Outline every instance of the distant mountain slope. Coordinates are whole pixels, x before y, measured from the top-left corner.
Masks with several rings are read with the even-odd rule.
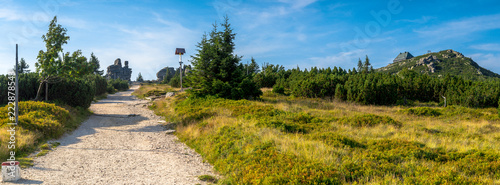
[[[385,67],[380,68],[375,71],[381,72],[385,72],[393,74],[398,72],[406,68],[414,71],[433,76],[444,76],[447,74],[462,76],[471,79],[484,79],[492,77],[500,78],[500,75],[484,68],[480,66],[470,58],[466,57],[462,54],[455,51],[451,50],[445,50],[435,53],[430,53],[397,62],[392,63]]]

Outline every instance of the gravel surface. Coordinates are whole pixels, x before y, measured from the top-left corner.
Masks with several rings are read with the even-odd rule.
[[[199,175],[211,175],[215,176],[211,166],[203,161],[201,156],[184,144],[179,142],[176,136],[172,134],[172,130],[166,129],[165,123],[161,123],[163,118],[155,115],[146,105],[148,101],[138,99],[130,94],[139,86],[133,86],[131,90],[110,95],[105,99],[93,104],[90,108],[95,114],[91,116],[76,130],[55,141],[61,143],[55,150],[35,159],[33,168],[22,169],[21,174],[22,179],[15,184],[189,184],[206,183],[198,180]]]

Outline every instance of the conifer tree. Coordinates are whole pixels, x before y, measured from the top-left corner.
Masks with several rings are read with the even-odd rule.
[[[365,62],[364,60],[363,67],[363,71],[364,73],[368,73],[371,65],[370,62],[370,61],[367,55],[366,54]]]
[[[251,97],[255,98],[261,95],[262,93],[255,84],[242,70],[244,67],[240,63],[241,57],[235,54],[234,53],[235,44],[234,43],[235,35],[227,17],[226,16],[224,22],[220,25],[223,29],[219,32],[217,23],[213,24],[213,29],[208,35],[204,34],[201,41],[198,44],[197,54],[191,57],[194,59],[191,62],[193,66],[192,74],[187,77],[192,88],[193,95],[198,96],[212,95],[218,97],[234,99],[251,98]]]
[[[363,70],[363,64],[360,58],[358,60],[357,68],[358,67],[357,71],[362,72]]]
[[[144,81],[141,73],[139,72],[138,76],[136,80],[138,82],[143,82]]]

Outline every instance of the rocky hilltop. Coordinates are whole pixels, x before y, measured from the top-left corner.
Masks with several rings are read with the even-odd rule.
[[[410,58],[403,60],[394,60],[395,62],[388,65],[388,66],[377,69],[375,70],[381,72],[385,72],[393,74],[405,69],[413,70],[424,74],[428,74],[432,76],[443,76],[447,74],[462,76],[472,79],[483,79],[487,78],[492,77],[500,78],[500,75],[486,69],[480,66],[470,58],[465,56],[461,53],[450,49],[451,50],[445,50],[438,52],[430,53]]]

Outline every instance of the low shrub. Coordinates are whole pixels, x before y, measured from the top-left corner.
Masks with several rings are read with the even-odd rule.
[[[350,117],[346,117],[339,120],[340,123],[346,124],[357,127],[365,127],[365,126],[369,127],[378,125],[382,124],[391,125],[398,127],[402,126],[402,124],[388,116],[380,116],[372,114],[365,114],[361,115],[357,115]]]
[[[439,116],[442,114],[440,109],[431,108],[427,107],[418,107],[414,108],[411,108],[400,110],[397,112],[401,113],[413,115],[420,116],[429,116],[434,117]]]
[[[158,96],[165,95],[167,92],[163,90],[153,89],[155,90],[151,90],[146,93],[145,93],[144,97],[154,96]]]
[[[285,94],[285,88],[281,85],[277,85],[277,84],[273,86],[272,92],[278,94]]]
[[[96,89],[94,80],[90,79],[85,79],[71,78],[73,79],[66,78],[62,78],[60,82],[51,84],[49,84],[49,100],[54,101],[58,101],[73,107],[79,107],[86,108],[90,107],[96,93]]]
[[[119,91],[124,91],[129,89],[129,84],[127,80],[113,79],[112,79],[108,81],[108,84],[110,84],[114,87],[113,88]]]
[[[106,88],[106,92],[109,94],[113,94],[116,93],[116,90],[112,84],[108,83]]]
[[[84,78],[95,81],[94,82],[95,88],[95,95],[97,96],[105,94],[107,92],[108,82],[105,77],[103,77],[99,75],[88,75]]]
[[[39,85],[39,77],[37,73],[24,73],[19,75],[19,80],[18,78],[19,84],[18,88],[19,90],[19,100],[21,101],[25,101],[30,100],[35,98]],[[0,75],[0,98],[0,105],[4,105],[8,103],[8,99],[5,97],[8,97],[8,82],[10,82],[7,75]]]
[[[366,145],[356,141],[356,140],[350,138],[336,133],[330,132],[320,132],[312,135],[308,135],[308,137],[314,140],[318,140],[322,141],[326,144],[335,147],[342,147],[346,146],[352,148],[364,148],[367,146]]]
[[[29,101],[21,101],[19,104],[19,119],[18,126],[15,133],[20,135],[16,137],[16,153],[25,151],[32,147],[37,143],[45,139],[56,138],[60,137],[64,132],[71,117],[71,115],[68,110],[49,103]],[[0,107],[0,143],[8,143],[9,137],[5,137],[8,125],[6,124],[11,123],[8,117],[8,106]],[[0,147],[0,161],[6,158],[8,150],[7,146],[2,144]]]
[[[443,114],[449,117],[457,117],[467,119],[477,119],[483,117],[484,115],[482,112],[476,109],[472,108],[467,108],[467,107],[451,105],[452,106],[447,106],[447,107],[443,109]]]

